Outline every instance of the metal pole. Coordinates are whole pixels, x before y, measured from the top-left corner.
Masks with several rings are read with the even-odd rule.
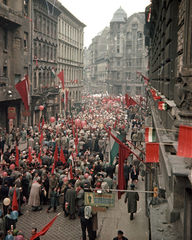
[[[146,193],[157,193],[154,191],[147,191],[137,190],[139,191],[135,190],[127,190],[113,189],[109,189],[106,191],[120,192],[131,192]],[[97,190],[102,191],[103,194],[106,190],[102,189],[88,188],[84,188],[84,190],[94,190],[92,191]]]
[[[33,81],[33,0],[31,0],[31,84]],[[32,83],[30,90],[31,102],[32,100],[32,89],[33,85]],[[33,114],[31,111],[31,124],[33,127]]]

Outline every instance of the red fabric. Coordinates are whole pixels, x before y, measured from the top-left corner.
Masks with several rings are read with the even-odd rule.
[[[128,107],[130,106],[129,100],[129,96],[126,92],[125,96],[125,100],[127,108]]]
[[[137,70],[137,73],[141,76],[143,76],[143,79],[147,81],[149,81],[149,78],[146,77],[139,72]]]
[[[149,142],[147,143],[146,144],[146,163],[158,163],[159,161],[159,143],[153,143]]]
[[[45,123],[44,119],[43,117],[42,124],[42,129]]]
[[[60,160],[64,165],[66,162],[66,161],[63,151],[62,147],[61,146],[60,156]]]
[[[41,131],[40,120],[39,122],[39,133]]]
[[[41,148],[38,156],[39,163],[42,165],[41,154],[42,149]]]
[[[124,170],[124,162],[126,158],[127,160],[127,158],[132,152],[128,147],[124,145],[121,141],[112,134],[110,133],[112,132],[108,132],[119,145],[119,161],[118,178],[118,189],[120,190],[124,190],[125,188]],[[122,192],[118,192],[118,199],[120,199],[122,194],[124,193]]]
[[[57,143],[56,145],[54,154],[54,158],[57,163],[58,161],[58,152]]]
[[[117,124],[117,122],[116,119],[113,127],[115,130],[115,128]]]
[[[76,137],[74,141],[76,146],[78,145],[78,134],[76,134]]]
[[[15,164],[18,168],[19,166],[19,153],[17,145],[16,146],[16,153]]]
[[[55,165],[56,160],[54,158],[54,162],[51,173],[53,174],[54,173]]]
[[[125,185],[124,170],[124,162],[128,157],[131,153],[131,152],[125,145],[121,143],[120,145],[119,143],[119,160],[118,177],[118,188],[119,190],[123,190],[125,189]],[[118,199],[121,199],[121,195],[124,193],[119,191],[118,194]]]
[[[37,59],[35,59],[36,61],[36,66],[38,69],[38,63]]]
[[[54,221],[55,221],[58,216],[58,215],[54,217],[43,229],[31,237],[30,240],[34,240],[36,238],[40,236],[43,236],[49,229],[52,225]]]
[[[43,131],[41,131],[41,135],[39,141],[40,146],[42,143],[43,138],[44,139],[43,135]]]
[[[28,155],[29,165],[31,163],[32,159],[32,157],[30,149],[28,147]]]
[[[122,129],[125,129],[125,125],[124,123]]]
[[[70,163],[70,180],[73,179],[72,167]]]
[[[130,105],[137,105],[137,102],[135,101],[130,97],[129,102]]]
[[[12,210],[14,211],[18,211],[18,206],[17,197],[16,190],[14,187],[14,190],[12,202]]]
[[[26,79],[25,79],[22,81],[18,82],[15,86],[15,87],[17,90],[22,99],[23,102],[26,110],[28,111],[29,109],[29,101],[28,88],[28,84]]]
[[[191,149],[192,143],[192,127],[188,126],[180,125],[179,130],[178,144],[177,155],[178,156],[189,158],[192,158],[192,153]]]
[[[74,137],[75,135],[75,133],[74,126],[72,126],[72,131]]]
[[[64,71],[63,70],[56,76],[58,76],[62,83],[62,88],[64,91],[65,86],[64,88]]]

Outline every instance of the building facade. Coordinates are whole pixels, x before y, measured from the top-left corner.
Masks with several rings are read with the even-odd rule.
[[[0,93],[0,112],[2,116],[0,123],[0,127],[9,127],[8,111],[8,107],[14,108],[15,114],[15,118],[11,120],[11,125],[19,126],[26,119],[30,124],[38,123],[42,113],[47,121],[51,117],[61,112],[62,107],[61,103],[61,85],[58,77],[54,77],[53,72],[56,76],[63,68],[65,80],[65,87],[69,89],[69,104],[68,108],[75,104],[79,104],[81,100],[82,82],[83,76],[83,29],[85,25],[82,23],[66,9],[62,5],[59,1],[49,0],[20,0],[16,1],[10,0],[0,0]],[[30,80],[30,112],[25,112],[23,101],[16,90],[14,85],[20,81],[27,73]],[[44,104],[44,110],[40,113],[39,106]],[[61,25],[63,22],[63,29]]]
[[[29,73],[30,50],[29,52],[30,21],[28,20],[29,14],[28,9],[24,3],[26,1],[20,0],[16,1],[6,0],[0,0],[0,66],[0,113],[1,117],[0,126],[9,129],[9,123],[11,120],[11,125],[19,125],[22,120],[22,114],[24,107],[21,99],[19,95],[14,86],[25,74]],[[8,118],[8,107],[14,108],[15,114],[15,118],[10,120]]]
[[[84,29],[85,25],[81,22],[73,15],[63,6],[60,6],[61,13],[58,19],[58,52],[57,71],[60,72],[63,68],[65,79],[65,87],[69,89],[69,94],[68,109],[71,109],[72,105],[77,106],[81,103],[81,99],[83,87],[83,51],[84,33]]]
[[[190,158],[176,156],[177,152],[179,128],[180,125],[192,126],[192,115],[191,110],[192,104],[192,100],[191,96],[192,88],[191,84],[192,80],[191,76],[192,70],[192,60],[191,56],[192,52],[192,32],[191,28],[192,4],[190,0],[166,0],[162,1],[152,1],[152,4],[146,8],[146,15],[145,34],[145,42],[149,52],[149,71],[150,87],[148,93],[148,105],[151,109],[152,127],[156,128],[156,134],[157,142],[161,143],[159,151],[160,159],[155,174],[156,184],[159,190],[159,198],[165,198],[165,203],[159,205],[159,212],[164,207],[164,218],[167,222],[172,224],[172,228],[175,229],[175,233],[168,232],[172,239],[192,239],[192,184],[191,171],[192,163]],[[158,233],[157,229],[158,224],[152,221],[157,217],[155,211],[156,207],[150,209],[150,216],[155,216],[151,221],[151,227],[152,239],[156,239],[157,235],[162,239],[165,235]],[[158,110],[158,101],[155,102],[150,92],[150,88],[157,92],[163,102],[167,103],[167,110],[164,111]]]

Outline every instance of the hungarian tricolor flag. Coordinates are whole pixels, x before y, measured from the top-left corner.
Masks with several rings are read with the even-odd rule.
[[[167,103],[166,103],[163,101],[159,101],[158,104],[158,109],[161,110],[167,110]]]
[[[32,240],[33,240],[39,237],[40,236],[42,236],[47,232],[54,222],[59,215],[61,213],[58,214],[45,226],[42,230],[38,232],[29,239]]]
[[[146,127],[145,130],[145,142],[155,142],[156,140],[156,130],[155,129],[150,127]]]
[[[17,195],[15,187],[14,190],[12,202],[12,211],[18,211],[18,208]]]
[[[64,84],[64,70],[63,70],[56,76],[58,76],[62,83],[62,89],[64,90],[65,89]]]
[[[54,79],[55,77],[55,68],[53,67],[51,71],[51,74]]]

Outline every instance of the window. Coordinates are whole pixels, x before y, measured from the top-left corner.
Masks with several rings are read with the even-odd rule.
[[[37,56],[37,45],[38,44],[34,43],[34,57],[36,60]]]
[[[56,48],[54,48],[54,63],[56,60]],[[64,56],[64,55],[63,54],[63,56]]]
[[[131,47],[132,49],[131,45],[128,45],[127,48],[127,53],[131,53]]]
[[[53,23],[51,23],[51,36],[53,36]]]
[[[121,43],[120,42],[120,33],[117,33],[117,44]]]
[[[129,80],[131,79],[131,72],[127,72],[126,75],[126,79]]]
[[[120,60],[117,61],[117,66],[120,66]]]
[[[41,84],[41,72],[39,72],[39,80],[38,78],[39,82],[37,83]],[[36,85],[36,87],[37,87],[37,86]]]
[[[121,52],[120,51],[119,45],[117,45],[117,53]]]
[[[130,95],[131,91],[130,90],[130,86],[127,86],[127,94]]]
[[[3,67],[3,77],[7,77],[7,67]]]
[[[138,24],[136,23],[134,24],[132,24],[132,28],[135,29],[139,28],[138,27]]]
[[[20,75],[19,74],[15,74],[15,84],[17,84],[20,80]]]
[[[51,54],[51,62],[53,59],[53,50],[54,49],[50,48]]]
[[[49,34],[49,20],[47,23],[47,34]]]
[[[142,32],[137,32],[137,37],[138,39],[142,38]]]
[[[28,0],[24,0],[24,15],[27,16],[28,16]]]
[[[41,44],[39,44],[38,57],[40,60],[41,58]]]
[[[42,18],[43,17],[39,16],[39,20],[38,29],[40,33],[42,31],[41,27],[42,23]]]
[[[7,0],[3,0],[3,4],[6,5],[7,5]]]
[[[131,32],[127,32],[127,40],[131,40],[132,38],[132,33]]]
[[[46,34],[46,21],[44,17],[43,24],[43,33]]]
[[[25,33],[24,31],[24,51],[27,51],[28,49],[28,33]]]
[[[43,45],[43,57],[44,61],[46,57],[46,47],[47,46]]]
[[[34,30],[37,31],[37,13],[35,11],[34,16]]]
[[[127,66],[131,66],[131,60],[127,60],[127,62],[126,60]]]
[[[47,47],[47,61],[49,61],[49,47]]]
[[[7,49],[7,39],[8,41],[7,36],[7,29],[3,29],[3,45],[4,49]]]
[[[120,72],[117,72],[117,80],[121,79],[120,78]]]
[[[136,87],[136,95],[141,95],[141,87]]]

